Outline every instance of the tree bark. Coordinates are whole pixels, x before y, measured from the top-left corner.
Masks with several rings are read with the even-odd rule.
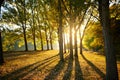
[[[81,31],[80,34],[80,54],[84,53],[82,51],[83,44],[82,43],[85,33],[85,31],[88,25],[89,21],[91,17],[91,14],[86,24],[85,23],[85,27],[81,36]]]
[[[40,37],[41,41],[40,39],[41,43],[41,49],[43,52],[43,41],[42,37],[41,28],[39,32],[40,33]],[[40,26],[39,27],[40,29]]]
[[[45,34],[46,38],[47,50],[49,50],[49,42],[47,33],[47,29],[45,25]]]
[[[72,20],[73,22],[72,17],[72,9],[71,0],[70,2],[70,34],[69,32],[70,36],[70,58],[73,59],[73,44],[72,37],[73,39],[72,34],[73,24]]]
[[[82,54],[82,38],[81,31],[79,29],[80,39],[80,54]]]
[[[110,18],[109,13],[109,0],[98,0],[99,2],[99,11],[101,22],[103,28],[104,42],[105,49],[106,61],[106,80],[118,80],[118,75],[117,68],[116,57],[114,49],[113,44],[112,38],[110,30],[110,21],[109,16]]]
[[[35,33],[35,28],[33,32],[33,37],[34,47],[34,51],[38,50],[36,48],[36,44]]]
[[[1,28],[0,31],[0,64],[1,66],[4,62],[3,54],[2,45],[2,39],[1,32]],[[1,14],[1,6],[4,0],[2,0],[0,4],[0,16]]]
[[[41,49],[43,52],[43,41],[42,34],[41,29],[42,31],[40,24],[41,23],[39,19],[39,17],[38,17],[37,18],[39,24],[38,28],[39,27],[40,40],[41,45]],[[37,7],[37,17],[38,15],[39,16],[40,11],[39,10]]]
[[[2,40],[1,33],[1,29],[0,32],[0,64],[1,66],[4,62],[3,54],[2,45]]]
[[[64,61],[63,52],[63,36],[62,32],[63,34],[62,25],[62,13],[61,4],[61,0],[58,0],[58,4],[59,14],[59,32],[58,30],[59,34],[59,48],[60,60],[63,61]]]
[[[28,51],[27,41],[26,36],[26,28],[25,30],[23,23],[22,25],[24,38],[25,50],[26,51]]]
[[[32,9],[32,20],[33,20],[32,24],[33,30],[32,29],[33,33],[32,31],[33,35],[33,39],[34,51],[38,50],[36,48],[36,43],[35,36],[36,38],[35,33],[35,25],[34,16],[35,16],[34,12],[35,14],[34,9],[34,4],[35,2],[33,0]]]
[[[24,22],[22,23],[25,23],[21,25],[23,25],[23,31],[24,37],[25,47],[25,51],[28,51],[27,41],[26,36],[26,9],[25,0],[24,1]]]
[[[66,39],[65,34],[63,34],[64,38],[64,53],[66,53],[66,42],[65,44]]]
[[[77,32],[76,31],[74,31],[75,33],[74,34],[75,57],[78,57],[78,48],[77,48]],[[75,30],[75,29],[74,29]]]
[[[50,39],[50,42],[51,50],[53,50],[53,46],[52,39],[52,31],[49,26]]]
[[[80,36],[80,54],[82,54],[82,38]]]

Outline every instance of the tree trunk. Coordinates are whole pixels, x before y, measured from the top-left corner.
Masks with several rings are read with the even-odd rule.
[[[2,41],[1,32],[1,28],[0,31],[0,64],[1,66],[4,62],[3,54],[2,47]],[[0,4],[0,16],[1,14],[1,5],[4,0],[2,0]]]
[[[82,54],[82,39],[80,37],[80,54]]]
[[[49,42],[47,32],[46,25],[45,27],[45,33],[47,46],[47,50],[49,50]]]
[[[68,35],[67,38],[67,49],[69,54],[70,50],[70,45],[68,44],[70,44]]]
[[[109,0],[99,0],[99,11],[101,22],[103,28],[104,42],[105,47],[106,61],[106,80],[118,80],[118,77],[117,66],[115,53],[113,45],[113,42],[111,36],[112,38],[110,30],[110,21],[109,16],[110,18],[109,13]]]
[[[65,34],[63,34],[64,38],[64,53],[66,53],[66,43],[65,40],[66,42],[66,38]]]
[[[25,50],[26,51],[28,51],[27,41],[26,36],[26,29],[24,28],[24,24],[22,27],[23,27],[23,32],[24,38]]]
[[[70,36],[70,58],[73,59],[73,44],[72,37],[73,39],[72,34],[73,24],[72,20],[73,22],[72,17],[72,9],[71,0],[70,2],[70,34],[69,32]]]
[[[2,40],[1,33],[1,29],[0,32],[0,64],[1,66],[4,62],[3,56],[2,45]]]
[[[24,1],[24,20],[23,31],[24,37],[25,47],[25,51],[28,51],[27,41],[26,36],[26,9],[25,0]]]
[[[63,52],[63,35],[62,32],[63,34],[62,25],[62,13],[61,6],[61,2],[62,1],[58,0],[58,4],[59,12],[59,48],[60,60],[63,61],[64,61]]]
[[[53,46],[52,39],[52,31],[49,26],[50,39],[50,42],[51,50],[53,50]]]
[[[33,39],[34,49],[36,52],[36,46],[35,33],[35,25],[34,16],[35,16],[34,12],[35,14],[34,10],[34,6],[33,4],[32,6],[32,20],[33,20],[32,24],[33,30],[32,29],[33,33],[32,31],[33,35]],[[34,4],[34,0],[33,3]]]
[[[41,45],[41,49],[43,52],[43,41],[42,37],[41,28],[39,32],[40,32],[40,33]],[[40,27],[39,26],[39,28],[40,28]]]
[[[43,52],[43,41],[42,34],[41,29],[42,31],[40,24],[41,23],[39,19],[39,17],[38,17],[37,18],[39,24],[38,28],[39,27],[40,40],[41,45],[41,49]],[[37,17],[38,15],[39,16],[40,11],[39,10],[37,7]]]
[[[82,54],[82,38],[81,31],[79,29],[80,39],[80,54]]]
[[[91,14],[87,21],[85,25],[85,27],[82,34],[82,36],[80,31],[80,54],[84,53],[82,51],[83,44],[82,46],[82,41],[84,37],[85,33],[85,31],[91,18]],[[91,13],[92,15],[93,10]]]
[[[75,30],[74,36],[74,40],[75,52],[75,57],[78,57],[78,53],[77,42],[77,32]]]
[[[33,37],[34,47],[34,51],[38,50],[36,49],[36,45],[35,34],[35,28],[33,32]]]

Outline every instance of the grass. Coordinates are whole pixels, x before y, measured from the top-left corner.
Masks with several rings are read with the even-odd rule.
[[[72,61],[69,57],[69,53],[66,53],[64,54],[65,62],[61,62],[59,59],[59,55],[57,50],[52,50],[48,51],[38,51],[20,52],[8,52],[4,53],[5,63],[1,66],[0,67],[0,80],[103,80],[105,76],[105,58],[103,55],[99,55],[96,53],[88,51],[84,51],[83,54],[84,55],[79,55],[78,58],[74,58]],[[118,58],[117,65],[118,65],[119,77],[120,79],[120,62]]]

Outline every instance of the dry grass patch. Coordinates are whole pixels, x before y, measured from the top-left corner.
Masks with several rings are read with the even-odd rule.
[[[64,58],[65,58],[65,62],[60,62],[59,56],[57,50],[51,50],[49,51],[38,51],[20,52],[16,52],[4,53],[5,60],[5,64],[1,66],[0,67],[0,80],[102,80],[105,76],[105,57],[101,55],[99,55],[95,53],[87,51],[84,51],[83,55],[81,55],[79,54],[78,58],[73,57],[75,58],[72,60],[68,57],[69,53],[65,53]],[[118,70],[120,73],[120,63],[118,60]]]

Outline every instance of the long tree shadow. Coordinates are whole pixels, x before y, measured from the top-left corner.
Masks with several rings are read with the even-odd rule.
[[[32,56],[33,55],[37,54],[41,54],[42,52],[42,54],[46,52],[47,51],[26,51],[28,52],[22,51],[14,51],[10,52],[4,52],[4,54],[5,60],[10,61],[18,59],[28,58]]]
[[[79,61],[77,57],[75,59],[75,80],[84,80],[83,77],[82,71],[81,70]]]
[[[42,69],[53,62],[57,59],[58,54],[49,58],[43,59],[45,60],[39,61],[24,67],[14,71],[4,76],[2,76],[0,80],[19,80],[17,79],[21,78],[25,76],[39,67],[42,66],[42,68],[40,69]],[[44,65],[44,66],[43,67],[43,65]]]
[[[98,73],[96,74],[99,74],[101,78],[105,79],[105,74],[97,67],[91,62],[85,58],[85,57],[82,53],[81,55],[86,62]]]
[[[73,64],[73,59],[72,59],[69,57],[68,65],[64,75],[62,80],[70,80],[72,74]]]
[[[46,76],[44,80],[55,80],[55,79],[57,76],[65,66],[65,62],[59,61],[57,65],[52,69],[51,69],[50,73]],[[68,56],[67,57],[66,55],[65,60],[67,60]]]

